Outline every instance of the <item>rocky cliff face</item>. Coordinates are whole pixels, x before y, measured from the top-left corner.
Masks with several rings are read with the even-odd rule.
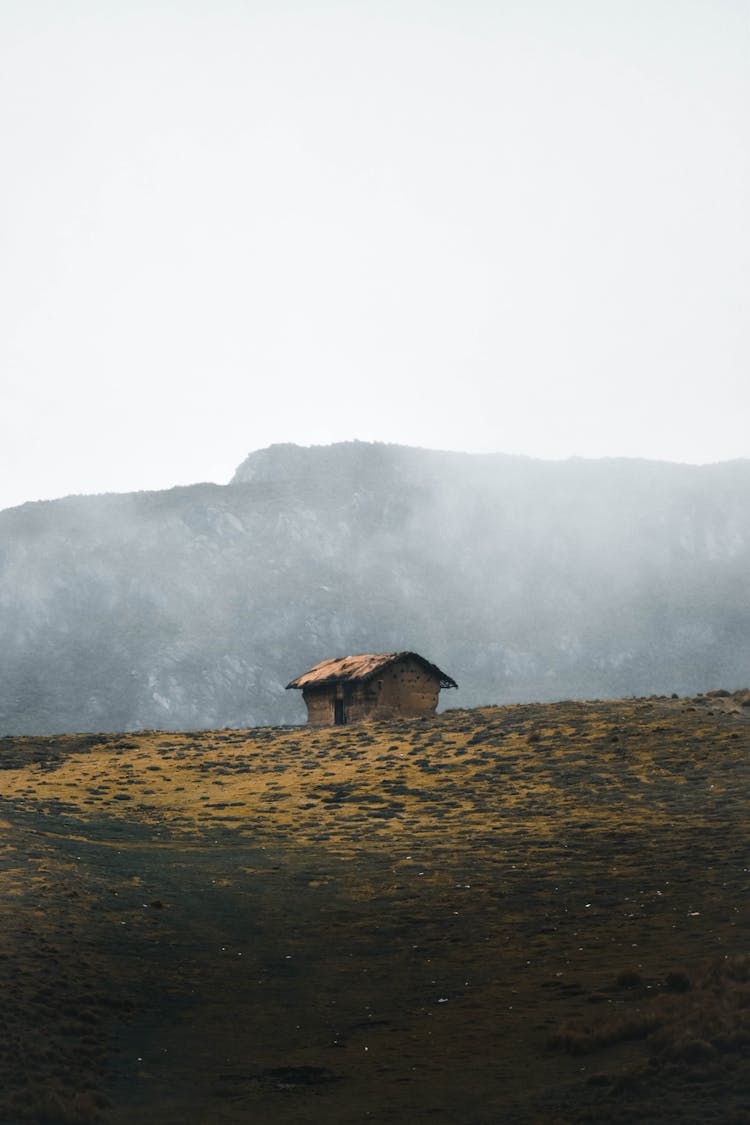
[[[417,650],[455,677],[461,689],[443,694],[443,706],[537,699],[618,696],[745,686],[750,676],[750,462],[698,467],[620,460],[553,463],[511,457],[452,454],[375,444],[347,443],[310,449],[281,445],[249,455],[228,486],[202,484],[156,493],[83,497],[31,504],[0,513],[0,733],[240,726],[303,721],[305,712],[298,694],[283,690],[289,679],[325,657],[365,651]]]

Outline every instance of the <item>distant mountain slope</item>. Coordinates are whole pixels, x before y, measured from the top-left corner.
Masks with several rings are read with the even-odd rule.
[[[417,650],[446,670],[461,687],[442,696],[444,706],[569,697],[610,697],[748,685],[750,671],[750,461],[700,467],[627,460],[544,462],[509,456],[455,454],[355,442],[323,447],[274,446],[249,455],[229,485],[198,484],[162,492],[68,498],[0,511],[0,733],[240,726],[303,721],[301,700],[282,685],[325,657],[365,651]]]

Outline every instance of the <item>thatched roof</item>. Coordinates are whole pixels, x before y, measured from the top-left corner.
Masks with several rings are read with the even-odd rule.
[[[320,686],[342,682],[358,682],[365,681],[379,674],[390,665],[406,658],[412,658],[437,677],[441,688],[450,688],[459,686],[453,679],[415,652],[394,652],[396,653],[355,655],[328,659],[318,664],[289,683],[286,687],[300,689],[307,687]]]

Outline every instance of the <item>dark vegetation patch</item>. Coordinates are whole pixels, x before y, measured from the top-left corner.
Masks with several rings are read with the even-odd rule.
[[[0,737],[0,770],[19,769],[35,764],[52,771],[72,754],[81,754],[90,752],[94,749],[105,747],[113,750],[128,749],[136,745],[122,740],[118,735],[66,735],[55,738],[26,736],[20,737]]]

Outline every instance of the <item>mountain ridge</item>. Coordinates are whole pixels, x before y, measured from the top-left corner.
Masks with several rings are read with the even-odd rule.
[[[610,697],[744,687],[750,678],[750,605],[745,579],[750,567],[750,462],[743,460],[700,466],[622,459],[543,461],[503,454],[461,454],[374,443],[354,442],[312,447],[277,445],[249,454],[226,486],[207,482],[168,489],[36,501],[0,512],[0,733],[54,733],[63,731],[209,728],[303,722],[305,709],[283,689],[293,676],[329,656],[348,652],[416,650],[446,669],[462,686],[443,705],[465,706],[537,699]]]

